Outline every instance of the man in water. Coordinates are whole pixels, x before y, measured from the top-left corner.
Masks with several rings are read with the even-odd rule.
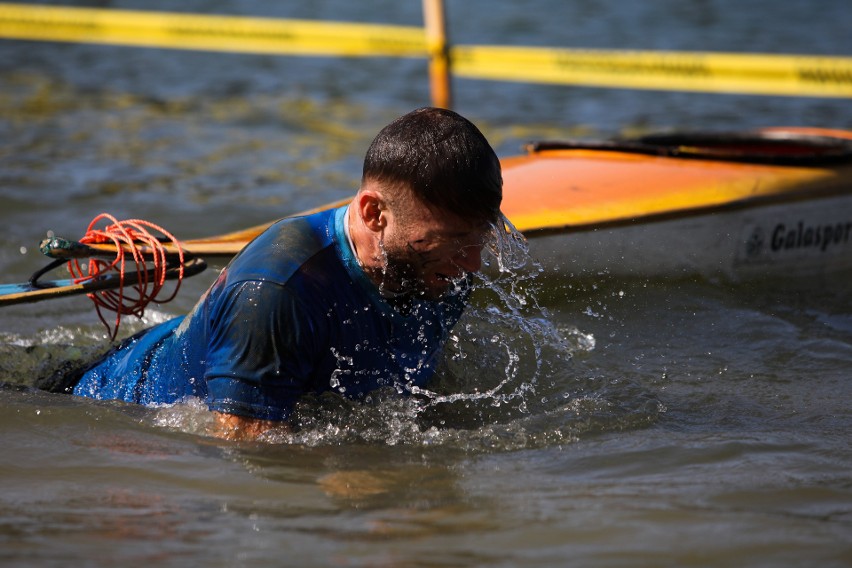
[[[175,318],[128,339],[86,370],[73,388],[73,394],[100,399],[116,399],[143,404],[170,403],[194,396],[205,400],[216,418],[216,436],[249,440],[276,426],[286,424],[302,394],[332,391],[357,399],[378,388],[391,387],[403,392],[422,386],[431,377],[451,328],[460,318],[468,296],[468,277],[480,269],[483,244],[501,222],[502,179],[499,161],[486,139],[472,123],[452,111],[425,107],[398,118],[376,136],[365,157],[361,187],[348,206],[277,222],[236,256],[187,317]]]

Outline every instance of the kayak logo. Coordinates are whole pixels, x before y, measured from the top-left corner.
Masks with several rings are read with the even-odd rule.
[[[764,248],[765,239],[764,232],[760,226],[755,227],[745,244],[746,258],[753,258],[761,256]]]
[[[835,253],[849,245],[852,240],[852,221],[829,223],[812,223],[801,220],[792,223],[786,222],[775,222],[768,231],[759,225],[752,228],[744,240],[745,259],[753,261],[760,260],[766,260],[779,255],[787,256],[791,253],[805,254],[824,253]]]
[[[799,221],[795,226],[788,226],[783,223],[777,224],[772,232],[771,249],[774,252],[793,249],[812,248],[825,252],[829,247],[849,243],[852,232],[852,222],[812,226],[806,225],[803,221]]]

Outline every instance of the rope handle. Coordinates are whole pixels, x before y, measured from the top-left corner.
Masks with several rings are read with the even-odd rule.
[[[141,219],[119,220],[109,214],[103,213],[93,219],[89,225],[86,233],[78,242],[85,244],[115,244],[115,256],[112,260],[90,257],[86,264],[75,258],[67,261],[68,269],[75,283],[81,283],[94,280],[109,272],[119,272],[119,286],[113,290],[103,290],[87,294],[94,304],[99,317],[109,333],[111,342],[116,339],[122,315],[134,315],[141,319],[148,304],[152,302],[167,303],[177,296],[184,274],[185,260],[183,247],[173,235],[158,225]],[[158,298],[166,281],[168,265],[165,244],[172,243],[177,250],[178,270],[175,287],[171,295],[164,299]],[[129,291],[125,291],[125,281],[129,263],[135,265],[136,281]],[[115,312],[116,316],[113,324],[108,323],[103,310]],[[102,222],[108,223],[104,228],[95,228]],[[152,234],[152,230],[163,235],[159,237]]]

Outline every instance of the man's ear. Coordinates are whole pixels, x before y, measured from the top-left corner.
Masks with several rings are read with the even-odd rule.
[[[387,226],[387,215],[386,204],[381,194],[377,191],[370,189],[362,189],[357,196],[356,203],[359,214],[365,226],[373,232],[380,232]]]

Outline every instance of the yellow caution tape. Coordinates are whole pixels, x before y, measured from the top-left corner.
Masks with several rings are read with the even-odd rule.
[[[427,53],[425,31],[419,27],[325,22],[263,18],[84,8],[0,3],[0,38],[108,44],[180,49],[294,55],[424,57]]]
[[[453,75],[471,78],[623,88],[825,97],[852,97],[852,57],[827,57],[788,55],[590,50],[487,46],[455,46],[449,51]],[[425,30],[419,27],[308,21],[234,16],[206,15],[0,3],[0,38],[108,44],[164,48],[292,55],[429,57]]]
[[[471,78],[609,87],[778,95],[833,97],[852,97],[852,58],[790,55],[587,50],[487,46],[458,46],[451,49],[452,68],[455,75]]]

